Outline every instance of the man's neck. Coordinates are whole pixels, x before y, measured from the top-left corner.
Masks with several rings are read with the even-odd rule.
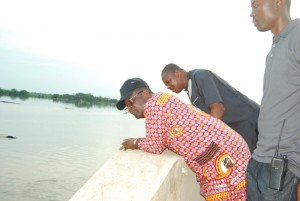
[[[188,77],[188,72],[184,71],[183,73],[184,77],[184,88],[186,91],[188,87],[189,75]]]
[[[276,36],[288,25],[291,20],[290,16],[286,17],[279,18],[276,24],[276,26],[273,26],[275,27],[271,29],[271,33],[272,32],[274,36]]]

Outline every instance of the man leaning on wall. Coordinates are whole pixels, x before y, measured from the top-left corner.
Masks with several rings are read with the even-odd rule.
[[[177,65],[172,63],[166,65],[162,71],[161,76],[162,80],[167,87],[175,93],[179,93],[184,89],[187,93],[192,105],[193,105],[205,112],[210,114],[214,117],[220,119],[241,135],[248,144],[251,154],[256,147],[258,131],[257,128],[257,121],[259,110],[259,105],[240,92],[238,91],[227,82],[211,71],[204,69],[196,69],[188,72]]]

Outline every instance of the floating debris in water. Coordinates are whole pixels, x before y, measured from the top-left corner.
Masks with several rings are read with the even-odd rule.
[[[65,108],[63,109],[74,110],[74,108],[67,107],[63,107]]]
[[[0,101],[0,102],[4,103],[17,104],[21,104],[19,103],[8,101]]]
[[[6,138],[13,139],[17,139],[17,137],[9,135],[4,134],[0,134],[0,138]]]
[[[13,136],[6,136],[6,138],[15,139],[17,139],[17,137]]]

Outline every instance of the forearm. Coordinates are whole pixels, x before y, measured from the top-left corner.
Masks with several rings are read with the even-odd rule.
[[[134,141],[135,149],[139,149],[138,144],[142,138],[136,138]]]
[[[222,120],[225,110],[225,109],[222,103],[220,102],[215,102],[217,103],[213,103],[209,105],[210,111],[211,116],[212,116],[221,120]]]
[[[164,141],[162,140],[154,140],[150,141],[146,139],[148,138],[139,138],[138,142],[137,143],[139,149],[149,153],[157,154],[161,154],[165,149],[165,147],[163,143],[160,143]]]

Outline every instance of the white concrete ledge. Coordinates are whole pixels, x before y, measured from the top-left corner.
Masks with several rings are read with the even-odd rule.
[[[161,155],[150,154],[139,150],[129,150],[125,151],[121,151],[114,156],[103,165],[69,201],[200,201],[205,200],[199,195],[200,189],[199,185],[196,181],[195,174],[191,171],[182,158],[170,151],[166,151]]]

